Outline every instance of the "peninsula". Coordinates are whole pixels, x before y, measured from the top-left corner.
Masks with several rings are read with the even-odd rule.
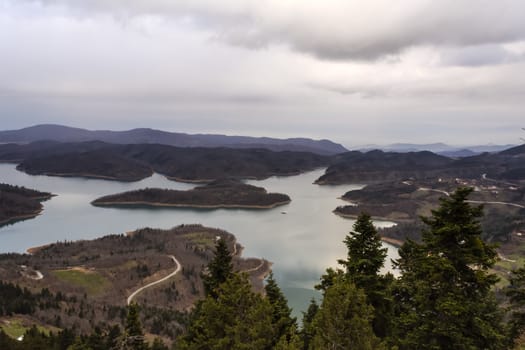
[[[263,179],[273,176],[289,176],[327,166],[330,162],[330,157],[306,152],[283,151],[277,152],[264,149],[208,148],[185,148],[156,144],[111,144],[95,141],[76,143],[65,143],[46,141],[39,141],[28,144],[0,144],[0,162],[18,163],[17,169],[31,175],[44,175],[86,177],[125,181],[136,181],[149,177],[154,172],[177,181],[206,183],[221,178]]]
[[[211,208],[236,208],[259,209],[267,209],[286,204],[292,201],[288,195],[277,193],[269,193],[263,188],[243,183],[239,180],[231,179],[221,179],[210,183],[187,191],[153,188],[149,188],[132,191],[101,197],[91,203],[96,206],[126,207],[133,206],[168,207]]]
[[[52,194],[47,192],[42,192],[17,186],[2,183],[0,186],[0,226],[16,221],[35,217],[42,211],[43,207],[41,201],[46,200],[52,197]]]
[[[96,323],[104,322],[112,325],[119,323],[128,302],[132,300],[140,304],[144,314],[143,327],[147,332],[167,339],[176,337],[176,331],[186,323],[186,313],[204,294],[202,279],[205,265],[213,258],[217,239],[223,239],[232,255],[233,270],[246,272],[255,290],[262,291],[263,281],[270,271],[271,263],[263,259],[241,257],[242,247],[231,233],[222,230],[192,224],[178,226],[167,230],[144,228],[126,234],[110,235],[93,240],[69,241],[59,242],[32,249],[30,254],[0,254],[0,281],[20,287],[21,292],[13,293],[9,303],[4,300],[2,307],[12,307],[6,311],[16,314],[10,321],[24,320],[30,324],[39,324],[46,328],[57,327],[75,327],[82,332],[89,332]]]
[[[432,209],[438,206],[442,197],[446,197],[458,187],[471,187],[476,189],[469,198],[469,202],[475,205],[480,204],[484,206],[484,216],[481,220],[485,240],[502,244],[501,249],[516,245],[517,233],[523,232],[524,226],[522,217],[525,209],[525,187],[483,177],[479,179],[457,178],[446,178],[419,180],[407,180],[370,184],[361,189],[349,191],[343,195],[342,199],[348,201],[350,205],[340,206],[335,209],[334,213],[342,217],[355,218],[362,212],[366,212],[376,220],[386,220],[396,222],[396,226],[380,229],[381,236],[402,241],[408,239],[419,240],[421,231],[424,227],[419,216],[430,216]]]

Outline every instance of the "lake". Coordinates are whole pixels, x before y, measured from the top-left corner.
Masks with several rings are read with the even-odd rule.
[[[0,252],[24,252],[31,247],[66,240],[91,239],[114,233],[123,233],[144,227],[169,228],[183,224],[199,223],[205,226],[221,228],[232,233],[244,247],[243,256],[264,258],[272,262],[275,277],[296,312],[303,310],[315,293],[312,289],[328,266],[335,267],[337,259],[346,258],[346,249],[342,241],[351,229],[354,221],[333,214],[332,210],[346,202],[339,199],[346,191],[361,188],[362,185],[319,186],[312,183],[325,171],[321,169],[290,177],[274,177],[259,181],[247,181],[248,183],[266,188],[270,192],[288,193],[292,200],[290,204],[267,210],[230,209],[209,210],[205,209],[156,208],[152,209],[140,208],[128,209],[104,208],[91,206],[90,202],[98,197],[119,192],[148,187],[154,187],[186,190],[196,185],[171,181],[157,174],[141,181],[131,183],[92,179],[41,176],[33,176],[17,171],[14,164],[0,164],[0,182],[51,192],[57,195],[44,203],[44,211],[38,217],[0,228]],[[387,262],[398,257],[396,248],[385,244],[389,248]],[[379,226],[392,224],[388,222],[375,222]]]

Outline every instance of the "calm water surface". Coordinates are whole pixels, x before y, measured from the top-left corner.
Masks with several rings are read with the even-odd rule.
[[[123,209],[92,207],[89,202],[103,195],[147,187],[157,187],[183,190],[191,188],[195,185],[171,181],[158,174],[138,182],[129,183],[90,179],[31,176],[16,170],[13,164],[0,164],[0,182],[51,192],[57,195],[44,203],[44,211],[38,217],[0,228],[0,252],[24,252],[31,247],[64,240],[90,239],[113,233],[122,233],[144,227],[169,228],[182,224],[198,223],[211,227],[217,227],[233,233],[244,247],[243,256],[263,257],[273,262],[273,269],[277,280],[296,311],[303,309],[314,294],[312,288],[327,267],[336,265],[336,260],[347,256],[343,240],[352,227],[353,221],[336,216],[331,210],[344,203],[339,197],[349,190],[363,187],[359,185],[322,186],[312,184],[325,170],[318,170],[291,177],[274,177],[260,181],[249,181],[248,183],[264,187],[270,192],[288,193],[292,200],[290,204],[267,210],[248,210],[226,209],[213,210],[193,209]],[[395,248],[389,246],[387,261],[398,256]],[[391,223],[377,222],[377,226]]]

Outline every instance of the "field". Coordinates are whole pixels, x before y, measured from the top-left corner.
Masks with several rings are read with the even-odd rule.
[[[79,269],[67,269],[65,270],[58,270],[52,271],[52,274],[63,282],[68,283],[83,288],[88,294],[93,295],[98,294],[102,292],[111,285],[108,280],[97,272]]]
[[[22,317],[17,316],[15,317],[9,317],[0,319],[0,328],[10,337],[16,339],[23,335],[35,322],[27,320]],[[37,329],[41,332],[48,334],[51,332],[56,332],[60,329],[53,327],[44,327],[40,325],[37,325]]]

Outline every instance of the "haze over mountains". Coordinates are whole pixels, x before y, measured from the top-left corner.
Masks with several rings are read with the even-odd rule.
[[[486,152],[492,153],[493,152],[497,152],[517,146],[513,144],[497,145],[492,144],[482,145],[474,145],[464,146],[450,145],[443,143],[417,144],[408,143],[393,143],[395,144],[384,145],[368,144],[356,148],[361,151],[368,151],[378,149],[389,152],[397,152],[404,153],[408,152],[427,151],[450,157],[462,157],[471,156]]]
[[[309,152],[326,155],[330,155],[349,151],[341,145],[328,140],[314,140],[306,138],[298,138],[280,139],[265,137],[231,136],[210,134],[192,134],[168,132],[149,128],[143,128],[124,131],[96,130],[90,130],[51,124],[43,124],[15,130],[0,131],[0,143],[28,143],[36,141],[48,140],[62,142],[74,142],[101,141],[109,143],[124,144],[152,143],[183,147],[218,147],[241,148],[262,148],[277,151],[290,151]]]
[[[310,152],[323,155],[332,155],[347,152],[347,148],[340,144],[329,140],[315,140],[307,138],[292,138],[282,139],[266,137],[234,136],[215,134],[191,134],[165,131],[149,128],[140,128],[122,131],[102,130],[91,130],[54,124],[41,124],[16,130],[10,130],[0,131],[0,143],[27,143],[46,140],[62,142],[74,142],[101,141],[109,143],[124,144],[151,143],[162,144],[180,147],[203,147],[210,148],[217,147],[240,148],[261,148],[276,151],[287,151]],[[488,152],[498,152],[516,146],[512,144],[498,145],[493,144],[479,145],[450,145],[443,143],[418,144],[412,143],[395,143],[386,145],[368,144],[351,148],[361,151],[380,150],[387,152],[397,152],[401,153],[423,151],[428,151],[449,157],[466,157]]]

